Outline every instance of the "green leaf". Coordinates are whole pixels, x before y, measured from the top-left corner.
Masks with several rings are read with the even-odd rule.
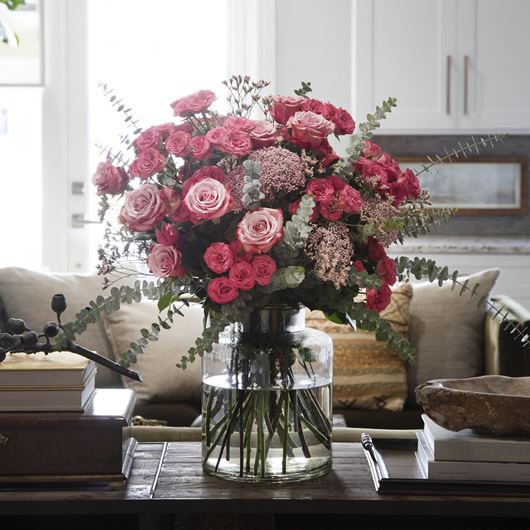
[[[157,305],[158,307],[159,312],[161,312],[167,308],[173,302],[174,296],[172,293],[168,293],[160,298]]]

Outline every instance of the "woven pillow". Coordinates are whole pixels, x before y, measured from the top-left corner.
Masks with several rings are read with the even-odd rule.
[[[395,352],[389,349],[386,342],[377,341],[373,333],[360,330],[355,332],[347,326],[334,324],[326,319],[322,313],[314,311],[307,316],[307,326],[326,332],[331,336],[334,346],[333,406],[343,408],[397,411],[402,411],[407,395],[407,376],[405,363],[399,359]],[[397,288],[393,291],[390,305],[381,314],[382,318],[390,322],[394,329],[407,338],[408,327],[409,308],[413,293],[412,285],[406,284]]]

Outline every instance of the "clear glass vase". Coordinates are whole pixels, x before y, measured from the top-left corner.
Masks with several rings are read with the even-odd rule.
[[[286,306],[272,306],[249,313],[245,322],[232,325],[223,332],[213,350],[203,355],[203,468],[207,473],[226,479],[250,482],[276,482],[299,481],[321,476],[331,469],[332,413],[332,369],[333,351],[331,338],[324,333],[305,327],[305,312],[303,308],[294,309]]]

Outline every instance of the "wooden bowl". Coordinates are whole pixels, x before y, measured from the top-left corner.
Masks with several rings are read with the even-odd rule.
[[[418,386],[415,390],[417,402],[431,419],[441,426],[452,431],[459,431],[468,427],[483,434],[530,436],[530,377],[483,376],[465,379],[444,379],[432,380]]]

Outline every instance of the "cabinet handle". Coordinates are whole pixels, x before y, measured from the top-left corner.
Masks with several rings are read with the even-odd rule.
[[[468,85],[469,63],[469,58],[466,54],[464,57],[464,106],[463,111],[465,115],[468,114]]]
[[[449,114],[451,113],[451,62],[452,60],[451,55],[447,55],[446,64],[446,113]]]

